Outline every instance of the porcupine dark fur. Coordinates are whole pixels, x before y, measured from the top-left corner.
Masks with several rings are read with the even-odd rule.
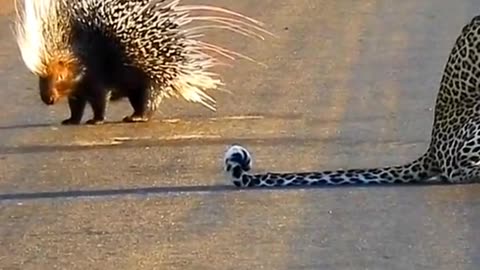
[[[163,99],[173,97],[181,97],[187,101],[199,103],[210,109],[215,110],[215,99],[205,92],[223,87],[223,82],[210,68],[223,63],[215,55],[233,59],[237,56],[245,57],[238,53],[200,40],[206,29],[217,28],[225,29],[249,36],[263,37],[259,33],[269,33],[261,27],[261,23],[238,13],[212,6],[180,5],[178,0],[81,0],[77,1],[63,0],[23,0],[23,8],[18,12],[16,34],[16,38],[24,62],[30,71],[39,77],[39,85],[41,100],[48,105],[55,104],[64,97],[68,98],[71,115],[63,124],[80,124],[87,103],[92,107],[94,117],[86,122],[93,125],[103,123],[109,100],[128,99],[134,111],[132,115],[124,117],[124,122],[141,122],[149,120]],[[214,15],[198,15],[194,13],[204,11],[213,12]],[[192,26],[192,21],[207,23],[202,25]]]

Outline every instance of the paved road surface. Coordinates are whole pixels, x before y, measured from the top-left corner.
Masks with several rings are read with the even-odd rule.
[[[235,62],[235,68],[221,70],[232,94],[218,93],[219,111],[213,114],[199,106],[171,100],[165,103],[153,123],[142,125],[108,125],[96,127],[62,127],[57,124],[68,114],[65,103],[49,109],[40,103],[35,80],[21,63],[8,26],[13,12],[11,0],[1,0],[0,17],[0,76],[1,80],[0,157],[0,269],[10,269],[276,269],[355,269],[401,270],[414,269],[480,269],[480,187],[475,185],[458,187],[382,187],[238,191],[224,184],[221,171],[221,159],[226,145],[235,142],[246,144],[256,156],[256,170],[305,170],[386,165],[403,163],[420,155],[426,148],[432,120],[432,108],[444,64],[451,47],[462,26],[473,16],[480,6],[476,0],[397,1],[391,0],[292,0],[232,1],[206,0],[201,2],[228,7],[262,20],[279,38],[262,43],[216,33],[208,39],[243,52],[268,65],[264,68],[246,61]],[[111,107],[109,119],[117,121],[130,110],[127,102]]]

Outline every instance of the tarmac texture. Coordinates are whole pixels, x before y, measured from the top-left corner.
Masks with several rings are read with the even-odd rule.
[[[14,15],[12,1],[1,0],[0,21],[0,101],[0,270],[81,269],[235,269],[406,270],[414,269],[457,270],[480,270],[480,186],[408,186],[257,190],[238,190],[224,181],[222,159],[227,146],[239,142],[251,150],[255,158],[254,171],[303,171],[384,166],[404,163],[422,154],[428,146],[436,94],[447,57],[460,30],[478,12],[480,5],[476,0],[397,1],[393,0],[288,0],[236,1],[204,0],[200,3],[222,6],[258,19],[278,37],[255,42],[240,36],[215,31],[207,36],[208,41],[242,52],[265,64],[267,68],[242,60],[220,71],[231,93],[217,92],[218,112],[212,112],[200,106],[173,99],[166,101],[151,123],[143,124],[110,123],[102,126],[63,127],[58,123],[69,115],[66,102],[50,108],[42,104],[38,95],[36,78],[27,71],[20,58],[10,27]],[[132,110],[126,101],[109,106],[108,121],[118,121]]]

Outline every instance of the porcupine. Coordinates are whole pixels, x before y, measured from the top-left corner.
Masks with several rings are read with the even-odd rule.
[[[220,88],[225,84],[210,68],[223,63],[213,53],[233,60],[237,56],[253,60],[239,53],[200,40],[206,29],[216,28],[225,29],[249,36],[263,38],[262,33],[271,34],[262,28],[262,23],[244,15],[220,7],[195,5],[180,5],[178,0],[81,0],[77,1],[61,0],[24,0],[22,11],[17,6],[16,39],[23,60],[28,69],[39,77],[39,88],[41,99],[46,105],[55,105],[62,97],[67,97],[70,110],[70,118],[64,120],[61,124],[80,124],[86,105],[90,104],[94,116],[86,124],[100,124],[104,122],[108,101],[128,98],[134,113],[123,118],[123,122],[144,122],[149,121],[163,99],[171,97],[182,97],[187,101],[199,103],[214,111],[216,101],[206,91]],[[212,12],[229,16],[194,14],[202,11]],[[207,25],[190,26],[193,21],[208,23]]]

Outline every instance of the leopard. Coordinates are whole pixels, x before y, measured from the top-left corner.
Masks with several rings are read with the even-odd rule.
[[[223,169],[228,181],[239,188],[262,187],[307,186],[328,185],[372,184],[459,184],[480,183],[480,15],[476,15],[464,24],[453,45],[442,73],[438,92],[436,97],[430,141],[425,152],[414,160],[401,165],[396,165],[376,168],[342,169],[323,171],[250,173],[252,166],[252,156],[244,146],[235,143],[230,145],[224,155],[223,164]]]

